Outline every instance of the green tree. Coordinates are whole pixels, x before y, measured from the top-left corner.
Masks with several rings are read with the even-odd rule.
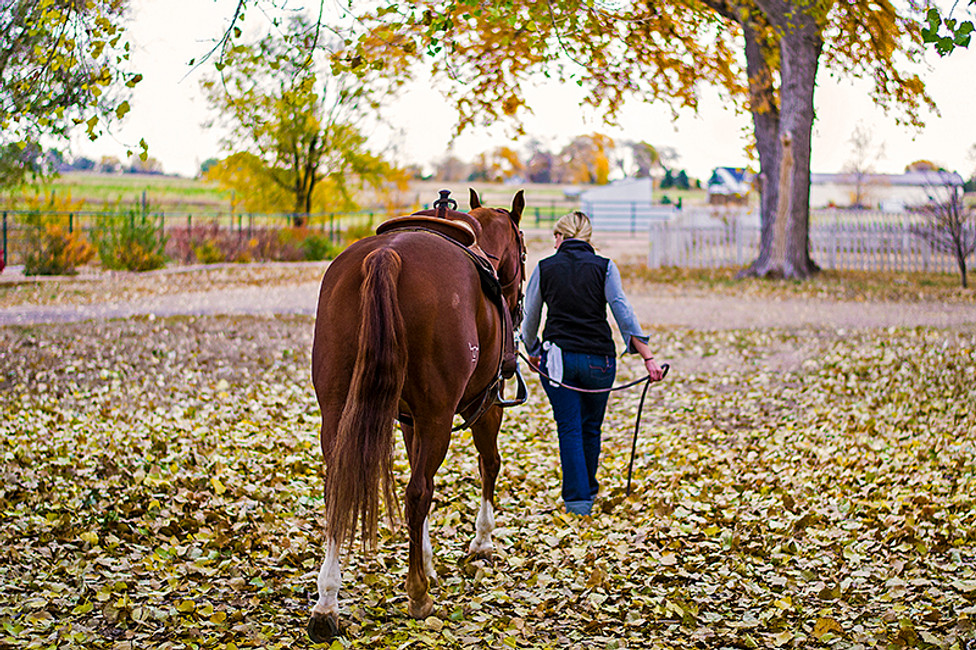
[[[653,168],[661,163],[661,157],[657,148],[650,144],[644,141],[629,143],[633,156],[635,169],[633,175],[639,178],[650,177]]]
[[[681,169],[678,173],[675,178],[674,184],[676,188],[685,190],[689,190],[691,186],[688,176],[685,170]]]
[[[518,1],[488,4],[470,0],[454,0],[444,3],[418,0],[388,5],[359,17],[368,28],[341,57],[349,66],[373,71],[378,65],[392,78],[401,79],[420,68],[413,64],[424,59],[436,77],[454,81],[443,86],[461,115],[458,130],[475,122],[519,116],[530,110],[522,90],[528,77],[540,73],[578,84],[589,91],[586,101],[612,122],[626,97],[696,108],[701,82],[713,83],[738,105],[751,111],[762,182],[762,245],[750,274],[805,277],[817,269],[809,255],[809,181],[815,81],[821,62],[840,75],[873,79],[872,95],[881,107],[899,109],[898,119],[918,126],[921,107],[932,105],[918,76],[901,71],[900,66],[922,47],[916,23],[888,1],[858,0],[843,3],[832,0],[713,0],[658,3],[647,0],[624,4],[620,11],[608,11],[586,0]]]
[[[378,110],[367,81],[351,75],[322,74],[321,57],[330,53],[320,42],[318,28],[301,17],[291,19],[286,32],[273,31],[254,44],[234,43],[226,48],[218,65],[221,74],[201,82],[211,105],[216,108],[229,131],[223,145],[235,155],[210,170],[210,174],[248,200],[247,196],[279,197],[293,214],[295,225],[303,225],[318,198],[335,208],[346,209],[354,205],[354,192],[366,184],[379,186],[394,174],[390,165],[367,149],[366,140],[355,121]]]
[[[123,37],[122,21],[127,4],[125,0],[8,0],[0,4],[0,159],[0,184],[20,183],[26,176],[44,174],[48,169],[43,162],[44,150],[39,143],[45,140],[64,140],[75,127],[82,126],[91,139],[98,138],[107,126],[128,113],[127,93],[142,77],[127,70],[129,48]]]

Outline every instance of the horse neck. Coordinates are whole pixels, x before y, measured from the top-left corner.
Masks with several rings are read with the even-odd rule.
[[[482,222],[483,231],[486,239],[491,239],[481,247],[498,259],[491,260],[502,284],[504,298],[511,311],[515,313],[520,297],[520,289],[524,279],[524,269],[520,258],[521,252],[517,231],[511,224],[502,222],[501,218],[508,219],[508,215],[500,215],[490,224]]]

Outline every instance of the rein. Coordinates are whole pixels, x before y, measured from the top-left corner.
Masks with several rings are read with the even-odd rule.
[[[553,380],[538,367],[533,364],[521,351],[518,355],[528,364],[531,369],[549,381],[569,390],[581,393],[607,393],[626,389],[641,383],[645,383],[641,396],[635,422],[631,453],[628,469],[627,478],[626,496],[630,495],[633,468],[636,450],[636,446],[645,398],[651,383],[649,375],[623,385],[602,389],[588,389],[571,386]],[[663,372],[662,379],[667,376],[670,366],[666,363],[661,366]]]

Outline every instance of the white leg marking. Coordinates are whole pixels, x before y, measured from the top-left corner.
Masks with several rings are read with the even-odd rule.
[[[328,544],[327,554],[318,576],[317,583],[319,598],[312,611],[314,613],[326,615],[334,614],[338,616],[339,608],[337,596],[341,583],[341,578],[339,558],[339,550],[331,538]]]
[[[423,527],[423,541],[422,546],[425,571],[426,575],[431,579],[436,578],[436,571],[433,562],[433,554],[429,531],[429,517],[425,519]]]
[[[491,534],[494,529],[495,525],[492,504],[488,501],[483,499],[479,513],[476,522],[476,535],[469,548],[469,553],[490,553],[493,549]]]

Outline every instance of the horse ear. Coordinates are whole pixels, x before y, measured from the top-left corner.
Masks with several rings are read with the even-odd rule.
[[[523,190],[519,190],[514,197],[512,207],[510,214],[515,224],[518,225],[519,223],[525,207],[524,192]]]
[[[481,207],[481,203],[476,191],[472,188],[469,188],[469,193],[470,209],[473,210]]]

